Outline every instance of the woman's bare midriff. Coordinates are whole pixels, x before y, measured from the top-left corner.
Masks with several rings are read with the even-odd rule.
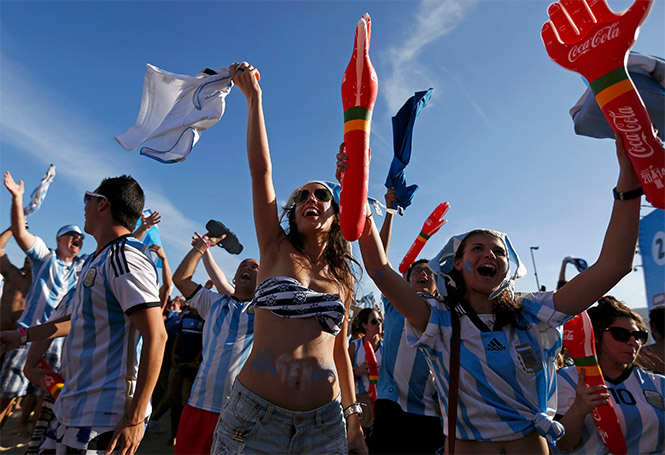
[[[526,436],[515,440],[500,442],[491,442],[463,440],[457,439],[455,442],[455,454],[479,454],[496,455],[509,454],[548,455],[549,453],[548,444],[544,438],[535,431]]]
[[[329,403],[339,395],[340,389],[338,377],[333,357],[334,336],[323,331],[315,317],[292,319],[276,316],[268,310],[257,308],[254,321],[254,341],[251,353],[237,378],[245,387],[264,399],[286,409],[298,411],[305,411],[315,409]]]

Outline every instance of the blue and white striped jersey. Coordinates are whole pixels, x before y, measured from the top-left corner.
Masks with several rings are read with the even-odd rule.
[[[351,344],[355,345],[355,349],[354,356],[351,360],[353,369],[366,362],[366,356],[364,344],[364,338],[360,338],[351,341]],[[369,375],[354,375],[356,395],[357,394],[369,393]],[[378,349],[375,352],[375,356],[377,361],[377,365],[380,367],[382,363],[382,349],[383,343],[381,342]]]
[[[157,273],[152,261],[144,254],[145,246],[133,237],[123,236],[110,243],[98,254],[88,258],[83,267],[71,305],[71,326],[63,351],[63,361],[64,375],[67,379],[60,395],[54,406],[54,412],[59,422],[68,426],[87,427],[114,427],[123,416],[135,390],[141,347],[141,335],[132,324],[129,315],[134,311],[159,305]],[[147,415],[151,412],[148,406]]]
[[[653,373],[633,366],[620,377],[613,381],[605,377],[611,400],[624,435],[629,454],[665,454],[665,376]],[[558,414],[564,415],[572,405],[575,398],[578,376],[576,367],[572,366],[559,370],[558,393]],[[600,438],[591,413],[585,419],[583,431],[578,446],[570,453],[589,454],[609,454]]]
[[[28,327],[46,322],[62,298],[75,287],[77,279],[87,255],[78,256],[71,263],[58,258],[56,250],[49,249],[41,238],[35,236],[35,242],[25,253],[30,259],[32,264],[33,280],[26,297],[24,310],[17,324]]]
[[[554,361],[562,346],[561,325],[573,317],[553,310],[553,291],[522,296],[521,324],[528,324],[527,330],[518,330],[508,325],[497,331],[486,329],[493,325],[494,314],[468,314],[461,304],[455,308],[460,317],[461,340],[458,403],[457,438],[467,440],[500,441],[514,440],[527,435],[535,430],[550,440],[559,438],[564,427],[553,419],[556,409],[556,371]],[[445,304],[431,297],[433,309],[425,332],[421,333],[407,322],[407,339],[410,345],[424,349],[436,381],[437,391],[442,402],[443,428],[447,434],[447,421],[450,345],[452,332],[451,315]]]
[[[382,362],[379,370],[378,393],[378,399],[387,399],[398,403],[404,412],[435,417],[439,415],[434,377],[428,366],[425,353],[418,349],[409,346],[406,339],[405,319],[384,296],[381,296],[385,310],[384,333],[382,348]]]
[[[204,319],[202,361],[192,388],[188,404],[193,407],[212,412],[220,413],[230,394],[233,383],[249,355],[253,342],[254,318],[254,308],[251,302],[241,302],[227,295],[222,295],[201,287],[188,301],[191,307],[197,310],[200,316]]]

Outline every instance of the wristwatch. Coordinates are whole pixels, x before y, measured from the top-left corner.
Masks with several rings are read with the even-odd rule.
[[[343,414],[344,418],[347,419],[352,415],[354,414],[358,414],[361,418],[363,414],[362,408],[360,403],[356,402],[345,408],[344,407]]]
[[[615,200],[627,200],[639,198],[644,192],[642,187],[638,187],[637,189],[624,192],[618,192],[616,186],[613,190],[613,195]]]

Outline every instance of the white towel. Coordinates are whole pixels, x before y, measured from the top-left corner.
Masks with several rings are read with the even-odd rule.
[[[199,73],[195,77],[175,74],[147,64],[143,88],[140,110],[135,124],[124,133],[114,138],[125,150],[132,150],[145,143],[140,153],[164,163],[184,161],[199,138],[201,132],[218,122],[224,113],[225,99],[233,85],[228,67],[220,67],[213,70],[207,69]]]

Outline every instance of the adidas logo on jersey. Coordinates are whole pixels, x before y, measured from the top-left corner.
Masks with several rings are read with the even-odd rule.
[[[506,347],[501,344],[496,338],[493,338],[485,347],[486,352],[487,351],[502,351],[506,350]]]

